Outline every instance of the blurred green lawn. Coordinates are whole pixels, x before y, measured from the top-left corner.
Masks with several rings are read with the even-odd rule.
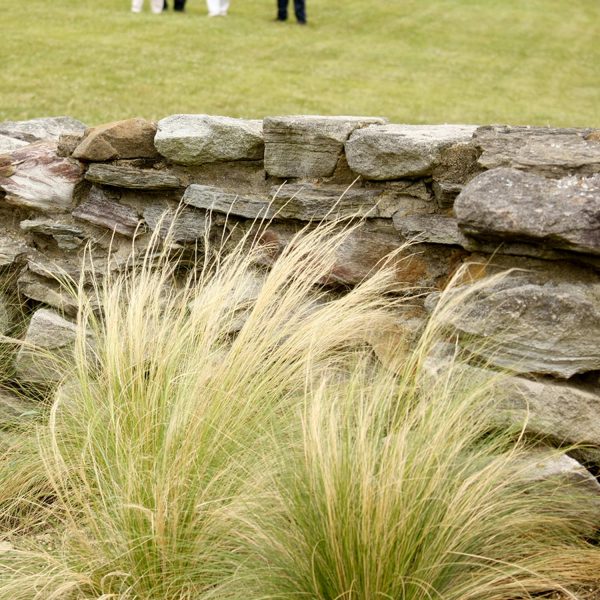
[[[284,24],[273,22],[276,0],[233,0],[229,18],[207,19],[204,0],[188,0],[187,14],[169,13],[131,15],[129,0],[0,0],[0,120],[67,114],[92,124],[138,115],[155,120],[172,113],[187,112],[259,117],[271,114],[353,114],[386,116],[395,122],[418,123],[449,122],[600,126],[600,0],[307,0],[309,27],[299,27],[293,19]]]

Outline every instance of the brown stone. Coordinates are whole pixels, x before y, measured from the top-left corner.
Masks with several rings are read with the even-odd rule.
[[[73,152],[73,157],[85,161],[104,161],[128,158],[151,158],[159,156],[154,144],[154,137],[156,133],[156,125],[142,118],[133,118],[102,125],[89,129],[81,142]]]

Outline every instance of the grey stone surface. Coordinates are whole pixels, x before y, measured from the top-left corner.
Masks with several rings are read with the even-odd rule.
[[[64,116],[54,117],[40,118],[24,121],[5,121],[0,123],[0,134],[16,139],[31,143],[44,140],[58,141],[61,134],[70,133],[83,133],[86,128],[85,124],[73,118]]]
[[[18,149],[29,144],[28,142],[15,138],[2,134],[0,134],[0,154],[12,153],[13,151]]]
[[[3,200],[0,196],[0,203],[5,202],[16,206],[39,210],[43,212],[54,213],[66,212],[73,206],[73,193],[75,186],[82,178],[82,167],[78,162],[71,159],[57,156],[55,142],[41,142],[23,147],[6,156],[8,161],[0,161],[0,192],[5,191],[5,196]]]
[[[466,125],[436,125],[430,126],[408,125],[385,125],[387,126],[366,128],[354,132],[345,145],[348,164],[352,171],[370,180],[389,180],[430,175],[444,161],[444,151],[453,152],[452,147],[459,144],[464,144],[470,141],[477,127]]]
[[[177,210],[163,205],[150,205],[143,212],[143,217],[150,230],[154,232],[158,227],[160,237],[169,240],[174,243],[182,243],[193,242],[204,239],[208,233],[209,223],[205,213],[194,209],[186,208]]]
[[[146,189],[150,190],[173,189],[179,188],[183,186],[181,179],[177,176],[167,171],[163,171],[156,169],[140,169],[132,167],[97,163],[90,165],[85,175],[86,180],[99,184],[116,187],[132,189]]]
[[[26,256],[28,249],[27,245],[24,239],[6,228],[4,231],[0,230],[0,268],[3,267],[9,266],[17,262],[22,258]]]
[[[456,200],[454,208],[460,228],[465,235],[487,240],[526,242],[530,244],[539,244],[546,247],[596,255],[600,255],[600,175],[584,178],[574,176],[553,180],[514,169],[498,168],[479,175],[468,184]]]
[[[129,237],[133,237],[138,230],[141,223],[141,218],[137,211],[129,206],[124,205],[119,203],[117,195],[96,186],[92,186],[85,199],[71,214],[76,218],[85,221],[97,226],[106,228],[122,235]]]
[[[267,196],[249,195],[242,195],[214,186],[192,184],[186,190],[182,200],[185,204],[199,208],[253,219],[272,218],[275,213]]]
[[[155,146],[160,154],[173,162],[188,165],[196,165],[215,162],[243,160],[262,160],[264,146],[261,121],[204,115],[181,114],[167,117],[158,122],[158,129],[155,138]]]
[[[264,118],[265,154],[265,170],[270,175],[283,178],[320,178],[332,176],[344,149],[344,144],[353,131],[372,125],[383,125],[387,120],[379,118],[360,117],[282,116]]]
[[[459,303],[454,311],[445,311],[440,318],[443,324],[460,332],[465,346],[486,359],[490,364],[511,369],[520,373],[547,374],[566,379],[576,374],[600,369],[600,279],[594,274],[580,278],[574,268],[571,276],[549,268],[544,271],[511,271],[500,277],[478,283],[467,296],[467,287],[456,288],[448,293],[448,299]],[[426,304],[430,307],[437,301],[433,296]]]
[[[478,129],[474,137],[474,143],[482,152],[479,162],[482,167],[489,169],[500,167],[509,167],[533,172],[546,177],[562,177],[575,174],[588,176],[600,172],[600,141],[593,135],[589,135],[591,130],[575,129],[559,129],[540,127],[485,126]]]
[[[153,158],[159,156],[154,144],[154,139],[157,129],[156,124],[141,118],[134,118],[101,125],[87,130],[84,137],[73,152],[73,157],[85,161],[104,161],[117,159],[140,158]]]
[[[37,416],[40,412],[40,406],[32,401],[26,399],[21,395],[17,395],[4,389],[0,388],[0,431],[16,428],[17,430],[26,420]]]
[[[16,373],[18,380],[24,383],[40,384],[57,383],[62,379],[64,372],[64,365],[60,362],[72,360],[73,347],[76,337],[76,324],[65,319],[53,310],[43,308],[36,311],[32,317],[24,340],[24,344],[18,353],[15,365]]]
[[[393,218],[393,222],[396,229],[406,238],[420,242],[453,245],[462,245],[463,237],[458,228],[457,222],[455,218],[446,215],[432,214],[427,214],[406,216],[396,213]]]
[[[453,206],[456,198],[465,187],[461,184],[450,183],[443,181],[433,181],[432,186],[435,199],[439,207],[443,209],[448,208]]]

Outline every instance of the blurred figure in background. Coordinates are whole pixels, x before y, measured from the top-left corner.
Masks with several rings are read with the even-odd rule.
[[[222,16],[226,16],[230,4],[230,0],[207,0],[208,14],[209,17]]]
[[[174,10],[180,12],[184,12],[185,8],[186,0],[174,0]],[[164,5],[163,9],[168,11],[168,4],[167,0],[164,0]]]
[[[156,14],[160,14],[163,9],[163,4],[164,0],[150,0],[150,4],[152,12]],[[131,11],[135,13],[139,13],[143,10],[144,0],[132,0]]]
[[[294,9],[296,18],[298,23],[304,25],[306,24],[306,17],[305,0],[294,0]],[[277,21],[286,21],[288,16],[288,6],[289,0],[278,0],[278,10]]]

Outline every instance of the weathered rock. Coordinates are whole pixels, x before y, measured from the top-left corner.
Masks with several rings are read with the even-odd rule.
[[[478,163],[483,167],[489,169],[500,167],[509,167],[529,171],[546,177],[562,177],[575,174],[585,176],[589,176],[600,172],[600,142],[589,136],[589,130],[577,129],[558,129],[539,127],[488,126],[479,128],[474,134],[474,144],[483,152]]]
[[[484,173],[478,176],[467,185],[455,202],[455,211],[460,228],[465,235],[490,240],[513,241],[540,244],[548,247],[596,255],[600,255],[600,175],[587,178],[569,177],[558,180],[551,180],[515,169],[499,168]]]
[[[420,244],[401,250],[406,241],[387,219],[369,219],[351,232],[338,251],[336,263],[324,284],[355,284],[370,276],[392,251],[396,253],[391,262],[396,272],[397,285],[396,289],[400,292],[413,291],[418,288],[438,289],[460,261],[464,254],[461,250],[440,245]],[[266,249],[262,264],[269,266],[283,249],[298,232],[301,227],[288,222],[273,222],[260,234],[259,241]]]
[[[24,340],[24,344],[18,353],[15,365],[16,375],[19,381],[23,383],[42,384],[50,384],[59,382],[64,374],[64,361],[71,361],[77,328],[76,324],[63,318],[55,311],[43,308],[36,311],[32,317]]]
[[[9,392],[4,389],[0,389],[0,430],[4,430],[16,428],[24,424],[25,421],[39,415],[40,409],[39,405],[22,397]]]
[[[449,292],[449,301],[460,298],[460,304],[455,311],[443,311],[442,324],[455,329],[463,335],[465,346],[474,352],[483,355],[489,363],[523,373],[548,374],[567,379],[575,374],[600,369],[600,277],[590,274],[586,277],[578,276],[576,270],[566,276],[549,268],[545,271],[510,271],[501,278],[478,284],[473,293],[463,298],[466,288],[461,287]],[[433,296],[425,305],[431,306],[437,300]]]
[[[56,241],[59,248],[67,251],[76,249],[82,245],[86,236],[84,230],[71,223],[40,218],[41,219],[25,220],[20,223],[20,228],[24,231],[40,235],[50,236]]]
[[[432,186],[436,202],[440,208],[448,208],[453,206],[456,198],[463,189],[464,185],[460,184],[449,183],[444,181],[433,181]]]
[[[73,153],[73,157],[83,161],[99,162],[117,159],[138,158],[152,158],[160,156],[153,144],[157,129],[157,125],[142,118],[133,118],[101,125],[87,130],[83,139]]]
[[[309,178],[332,177],[339,160],[343,153],[345,142],[354,131],[372,125],[383,125],[387,120],[379,118],[358,117],[285,116],[264,118],[265,154],[265,170],[270,175],[283,178]]]
[[[58,157],[56,153],[56,144],[52,142],[41,142],[26,146],[15,151],[9,155],[13,173],[7,175],[0,173],[0,190],[5,192],[4,202],[14,205],[38,210],[49,213],[57,213],[69,211],[73,203],[73,193],[75,186],[82,178],[82,167],[78,162],[67,158]]]
[[[406,216],[402,216],[398,212],[393,218],[393,222],[395,227],[405,238],[421,242],[452,245],[461,245],[463,237],[459,231],[456,219],[445,215],[433,214],[426,214]]]
[[[139,169],[131,167],[105,164],[91,164],[85,175],[86,180],[99,184],[116,187],[132,189],[146,189],[151,190],[170,189],[174,189],[182,187],[182,183],[179,177],[168,172],[154,169]]]
[[[81,142],[83,138],[84,133],[65,133],[60,136],[58,140],[57,147],[57,154],[62,157],[70,157]]]
[[[8,230],[0,231],[0,267],[10,266],[26,256],[28,249],[27,245],[23,239],[14,233],[13,233]]]
[[[275,213],[270,200],[260,196],[242,196],[215,186],[192,184],[186,189],[182,201],[186,204],[202,209],[254,219],[272,218]]]
[[[159,153],[173,162],[188,165],[197,165],[214,162],[244,160],[262,160],[264,146],[261,121],[237,119],[217,116],[182,114],[168,117],[158,122],[158,128],[154,143]]]
[[[347,159],[351,170],[369,180],[389,180],[429,175],[444,162],[444,153],[457,152],[452,147],[456,145],[463,145],[471,139],[477,127],[466,125],[445,125],[429,126],[407,125],[387,125],[380,127],[371,127],[355,131],[345,145]]]
[[[20,148],[29,144],[28,142],[15,138],[2,134],[0,134],[0,154],[6,154],[11,153],[19,148]]]
[[[380,216],[378,202],[383,196],[383,192],[379,190],[349,189],[335,186],[322,187],[309,184],[300,185],[291,184],[285,186],[273,187],[268,196],[247,196],[241,197],[234,193],[212,186],[193,185],[188,187],[183,198],[183,202],[196,207],[248,218],[286,218],[306,221],[332,219],[343,217]]]
[[[58,141],[60,135],[68,133],[83,133],[86,128],[85,124],[73,118],[64,116],[57,117],[39,118],[26,121],[6,121],[0,123],[0,134],[30,143],[49,140]]]
[[[141,222],[141,218],[137,211],[130,207],[119,203],[117,195],[96,186],[92,186],[85,199],[71,214],[76,218],[91,223],[98,226],[107,228],[112,231],[128,237],[133,237],[139,229]]]
[[[205,213],[201,211],[186,208],[175,210],[166,206],[156,205],[151,205],[146,208],[143,213],[143,217],[150,230],[154,232],[158,227],[160,238],[167,239],[174,243],[180,243],[193,242],[206,237],[210,223]]]

